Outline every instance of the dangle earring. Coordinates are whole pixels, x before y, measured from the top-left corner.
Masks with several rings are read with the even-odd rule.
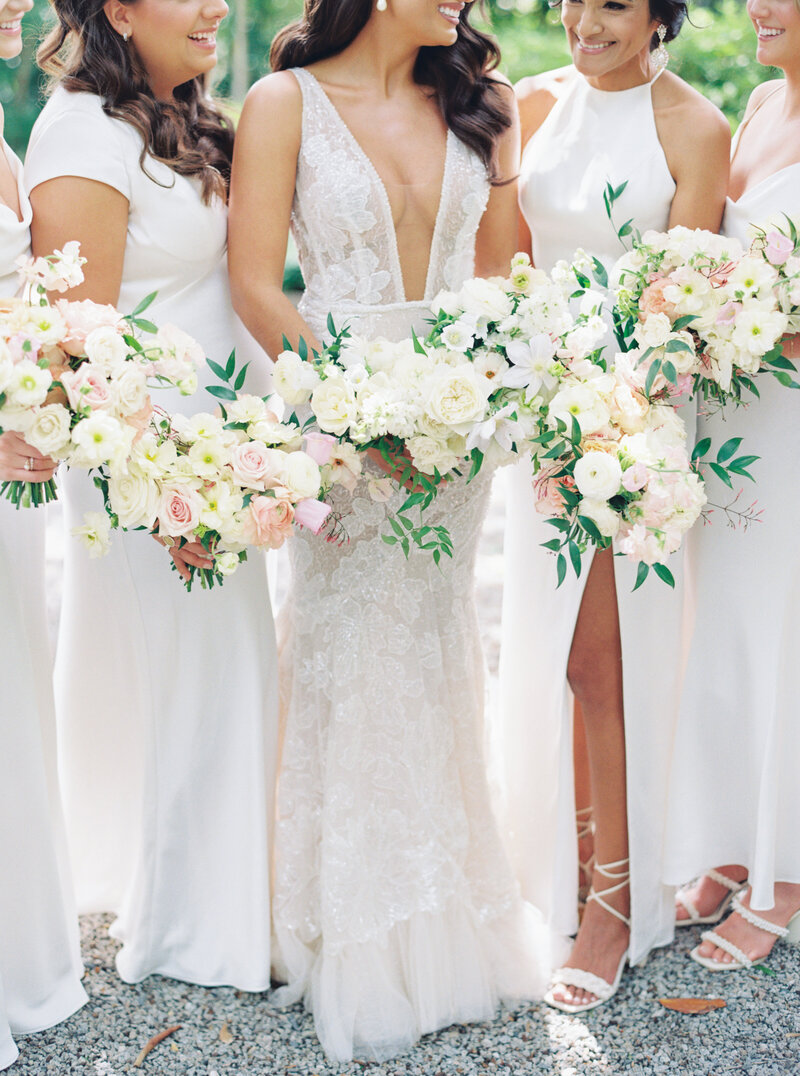
[[[376,11],[383,12],[387,10],[387,0],[376,0]]]
[[[659,25],[657,32],[659,43],[652,55],[653,61],[656,69],[656,73],[660,73],[667,68],[670,59],[669,54],[664,42],[667,32],[667,28],[663,23]]]

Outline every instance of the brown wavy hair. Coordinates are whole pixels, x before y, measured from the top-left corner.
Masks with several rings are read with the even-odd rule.
[[[209,96],[206,76],[200,76],[176,88],[173,101],[163,102],[155,97],[146,72],[132,44],[126,43],[112,28],[103,10],[104,0],[49,0],[59,22],[42,43],[37,54],[37,63],[50,78],[50,92],[59,85],[72,92],[90,92],[100,97],[105,114],[129,124],[140,134],[143,142],[140,164],[144,172],[155,181],[146,168],[146,155],[150,155],[181,175],[201,178],[203,200],[207,205],[215,195],[227,201],[233,152],[233,127]],[[137,0],[122,0],[127,4]]]
[[[499,65],[500,52],[495,40],[469,25],[470,4],[461,11],[456,42],[451,46],[421,47],[412,74],[416,83],[432,89],[446,124],[462,142],[474,150],[483,162],[493,182],[498,180],[495,150],[499,137],[512,123],[510,101],[505,99],[501,84],[489,74]],[[273,71],[302,67],[340,53],[358,36],[372,14],[373,0],[305,0],[303,17],[278,32],[269,51]]]

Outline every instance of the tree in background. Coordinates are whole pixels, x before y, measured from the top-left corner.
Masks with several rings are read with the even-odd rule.
[[[678,40],[670,46],[671,67],[717,104],[736,126],[752,87],[775,74],[759,66],[754,59],[755,41],[743,0],[690,0],[693,25],[687,25]],[[229,0],[232,12],[223,25],[218,91],[236,103],[241,102],[249,85],[268,70],[269,45],[277,30],[300,14],[303,0]],[[564,65],[569,61],[557,12],[549,9],[546,0],[488,0],[487,9],[503,51],[503,69],[514,82],[525,75]],[[25,45],[21,57],[0,66],[0,101],[6,113],[6,138],[18,152],[24,152],[30,128],[43,102],[43,84],[33,62],[36,46],[51,17],[47,0],[35,0],[35,8],[25,19]]]

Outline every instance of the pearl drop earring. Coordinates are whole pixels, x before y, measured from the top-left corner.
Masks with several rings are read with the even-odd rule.
[[[127,43],[130,36],[128,32],[124,32],[122,36],[125,43]]]
[[[377,0],[376,5],[376,10],[382,12],[387,10],[387,0]]]

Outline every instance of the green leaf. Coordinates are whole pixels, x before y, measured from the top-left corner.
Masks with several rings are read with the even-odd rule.
[[[770,365],[783,370],[790,370],[797,373],[797,367],[787,358],[781,354],[780,354],[775,357],[764,356],[762,360]]]
[[[594,521],[584,516],[578,515],[577,520],[580,525],[583,529],[593,540],[597,545],[602,545],[604,540],[602,535]]]
[[[628,219],[618,230],[618,236],[621,238],[625,237],[629,235],[633,232],[633,218]]]
[[[568,545],[568,550],[572,564],[576,577],[579,577],[581,573],[581,555],[579,547],[574,541],[570,541]]]
[[[549,518],[544,521],[562,532],[568,532],[571,528],[571,524],[569,520],[558,518]]]
[[[409,509],[421,503],[424,498],[424,494],[419,491],[408,496],[399,510],[401,512],[405,512]]]
[[[575,415],[571,415],[571,430],[570,439],[574,447],[576,447],[580,445],[582,434],[580,425]]]
[[[689,326],[698,317],[694,313],[677,318],[673,325],[673,330],[677,332],[681,331]]]
[[[158,329],[155,324],[147,320],[136,317],[130,319],[135,326],[145,332],[153,334],[157,333]]]
[[[382,541],[387,544],[392,545],[397,544],[397,537],[390,535],[382,535]]]
[[[602,262],[594,256],[592,260],[595,278],[598,284],[603,288],[608,288],[608,274]]]
[[[247,371],[250,364],[248,360],[241,369],[238,374],[234,383],[234,388],[238,393],[243,387],[246,379]]]
[[[286,334],[282,334],[282,347],[284,351],[293,351],[291,344]]]
[[[675,366],[672,362],[667,360],[662,364],[662,372],[667,381],[673,384],[673,385],[677,383],[677,374]]]
[[[328,313],[327,320],[327,327],[330,334],[333,338],[337,335],[333,318],[332,313]]]
[[[653,387],[654,381],[661,369],[661,360],[655,359],[649,368],[645,383],[645,393],[648,397]]]
[[[397,520],[396,518],[389,517],[389,523],[396,535],[400,538],[405,538],[405,533],[403,528]]]
[[[674,576],[666,565],[657,562],[653,566],[656,575],[664,582],[671,587],[674,588],[675,584]]]
[[[297,353],[304,362],[308,359],[309,351],[308,346],[304,338],[300,335],[299,339]]]
[[[206,358],[206,363],[212,371],[220,380],[225,381],[229,380],[225,369],[219,364],[209,358]]]
[[[644,562],[640,562],[638,567],[636,581],[632,591],[635,591],[644,583],[648,576],[649,572],[649,566]]]
[[[733,457],[733,456],[738,449],[743,439],[742,437],[734,437],[725,442],[720,448],[717,453],[716,460],[718,464],[723,464]]]
[[[130,316],[131,318],[135,318],[150,306],[157,297],[157,291],[153,291],[142,300],[134,310]]]
[[[733,484],[729,474],[725,468],[716,463],[710,462],[708,465],[715,475],[730,488],[732,488]]]
[[[423,345],[422,345],[413,329],[412,330],[412,334],[413,348],[414,352],[418,354],[427,355],[427,353]]]
[[[698,441],[693,450],[691,458],[693,462],[702,458],[709,451],[712,442],[710,437],[706,437]]]
[[[233,376],[235,369],[236,361],[235,348],[229,355],[226,365],[226,377],[228,380]]]
[[[561,549],[562,541],[560,538],[554,538],[540,544],[542,547],[556,553]]]
[[[625,190],[628,184],[628,180],[626,180],[616,188],[612,188],[611,197],[612,203],[617,201]]]
[[[234,401],[237,399],[237,395],[233,390],[226,386],[221,386],[213,385],[206,388],[207,392],[216,398]]]
[[[559,553],[557,559],[557,588],[561,586],[566,576],[567,568],[567,563],[563,553]]]
[[[683,351],[693,353],[694,350],[686,341],[673,339],[667,342],[664,351],[671,354]]]

